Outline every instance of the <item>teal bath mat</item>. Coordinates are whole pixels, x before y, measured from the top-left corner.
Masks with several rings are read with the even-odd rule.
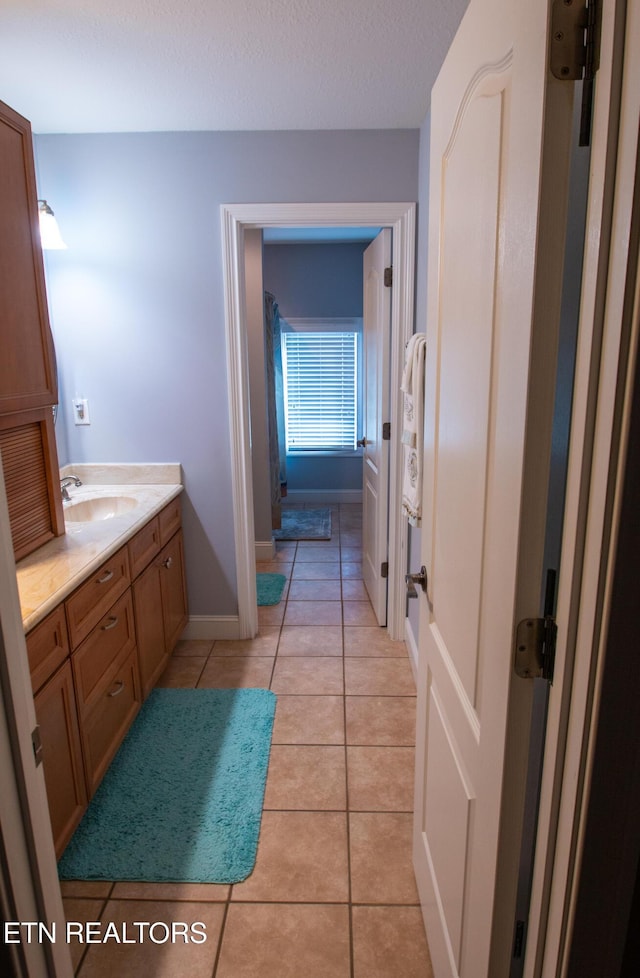
[[[276,698],[269,690],[259,689],[154,689],[139,713],[59,863],[60,879],[163,881],[233,883],[247,878],[255,863]]]
[[[274,531],[274,538],[281,540],[329,540],[331,536],[331,509],[292,509],[282,509],[281,528]]]
[[[258,606],[270,606],[278,604],[280,602],[286,583],[286,579],[285,575],[278,573],[259,573],[256,575],[257,587],[257,602]]]

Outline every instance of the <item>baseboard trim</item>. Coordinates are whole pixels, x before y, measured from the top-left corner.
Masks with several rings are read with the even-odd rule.
[[[282,504],[286,508],[286,502],[299,503],[338,504],[341,503],[362,503],[362,490],[293,490],[288,489],[286,500]]]
[[[415,637],[410,619],[407,617],[405,620],[404,637],[407,648],[416,686],[418,681],[418,647],[416,637]]]
[[[240,638],[240,628],[239,617],[235,616],[191,616],[181,636],[181,640],[214,640],[219,639],[232,640]]]
[[[273,538],[268,541],[255,541],[255,557],[256,561],[268,561],[274,559],[276,551],[275,542]]]

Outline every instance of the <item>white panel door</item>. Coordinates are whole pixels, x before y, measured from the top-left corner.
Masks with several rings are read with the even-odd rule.
[[[391,229],[383,229],[365,251],[363,258],[363,413],[364,417],[363,434],[364,439],[363,462],[363,579],[379,624],[385,627],[387,620],[387,578],[383,575],[382,566],[387,560],[388,548],[389,441],[383,439],[383,424],[389,420],[391,289],[384,284],[384,270],[391,265]]]
[[[472,0],[432,93],[431,114],[429,258],[422,559],[428,574],[427,594],[420,594],[417,751],[414,861],[436,978],[501,978],[509,972],[514,920],[508,909],[514,894],[522,798],[514,788],[523,781],[528,745],[525,733],[516,744],[509,742],[515,703],[524,696],[525,713],[530,681],[513,677],[513,631],[517,618],[538,614],[544,533],[531,528],[544,526],[552,385],[559,298],[554,252],[562,253],[566,150],[570,131],[571,87],[547,79],[547,3],[515,3],[511,0]],[[548,339],[544,382],[529,374],[533,358],[540,356],[539,330]],[[548,198],[553,198],[555,229],[545,216]],[[555,181],[546,182],[547,167],[555,170]],[[528,469],[533,452],[538,465]]]

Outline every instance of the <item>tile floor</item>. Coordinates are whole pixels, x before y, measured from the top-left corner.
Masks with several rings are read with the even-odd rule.
[[[361,509],[353,505],[332,506],[332,538],[328,542],[279,543],[275,560],[259,564],[258,570],[282,572],[289,582],[278,606],[259,609],[259,636],[251,641],[181,642],[159,685],[191,687],[269,686],[278,697],[257,862],[249,879],[236,885],[66,882],[62,885],[68,921],[205,923],[207,939],[205,943],[159,943],[71,945],[74,964],[79,978],[133,978],[144,973],[149,978],[397,978],[431,978],[432,974],[411,864],[415,687],[404,643],[392,641],[376,623],[361,578]]]

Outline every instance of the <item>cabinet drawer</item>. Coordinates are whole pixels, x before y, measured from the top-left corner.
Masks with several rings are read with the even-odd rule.
[[[160,550],[160,533],[159,518],[155,517],[128,542],[128,551],[131,579],[134,580],[152,560]]]
[[[180,498],[176,497],[159,513],[160,539],[161,546],[165,545],[176,531],[181,527],[181,507]]]
[[[86,779],[89,798],[94,793],[141,705],[136,652],[135,648],[130,652],[122,656],[117,662],[90,713],[83,721],[81,727]]]
[[[108,612],[72,656],[72,662],[80,715],[84,716],[101,694],[104,686],[108,681],[109,673],[115,661],[135,647],[135,633],[131,592],[129,588],[125,593]]]
[[[48,680],[62,663],[69,653],[69,646],[64,607],[62,603],[52,612],[26,636],[26,641],[33,691],[36,692]]]
[[[74,593],[66,602],[66,611],[71,647],[75,649],[103,617],[115,601],[127,588],[130,581],[127,548],[123,547],[108,560],[82,585]]]

